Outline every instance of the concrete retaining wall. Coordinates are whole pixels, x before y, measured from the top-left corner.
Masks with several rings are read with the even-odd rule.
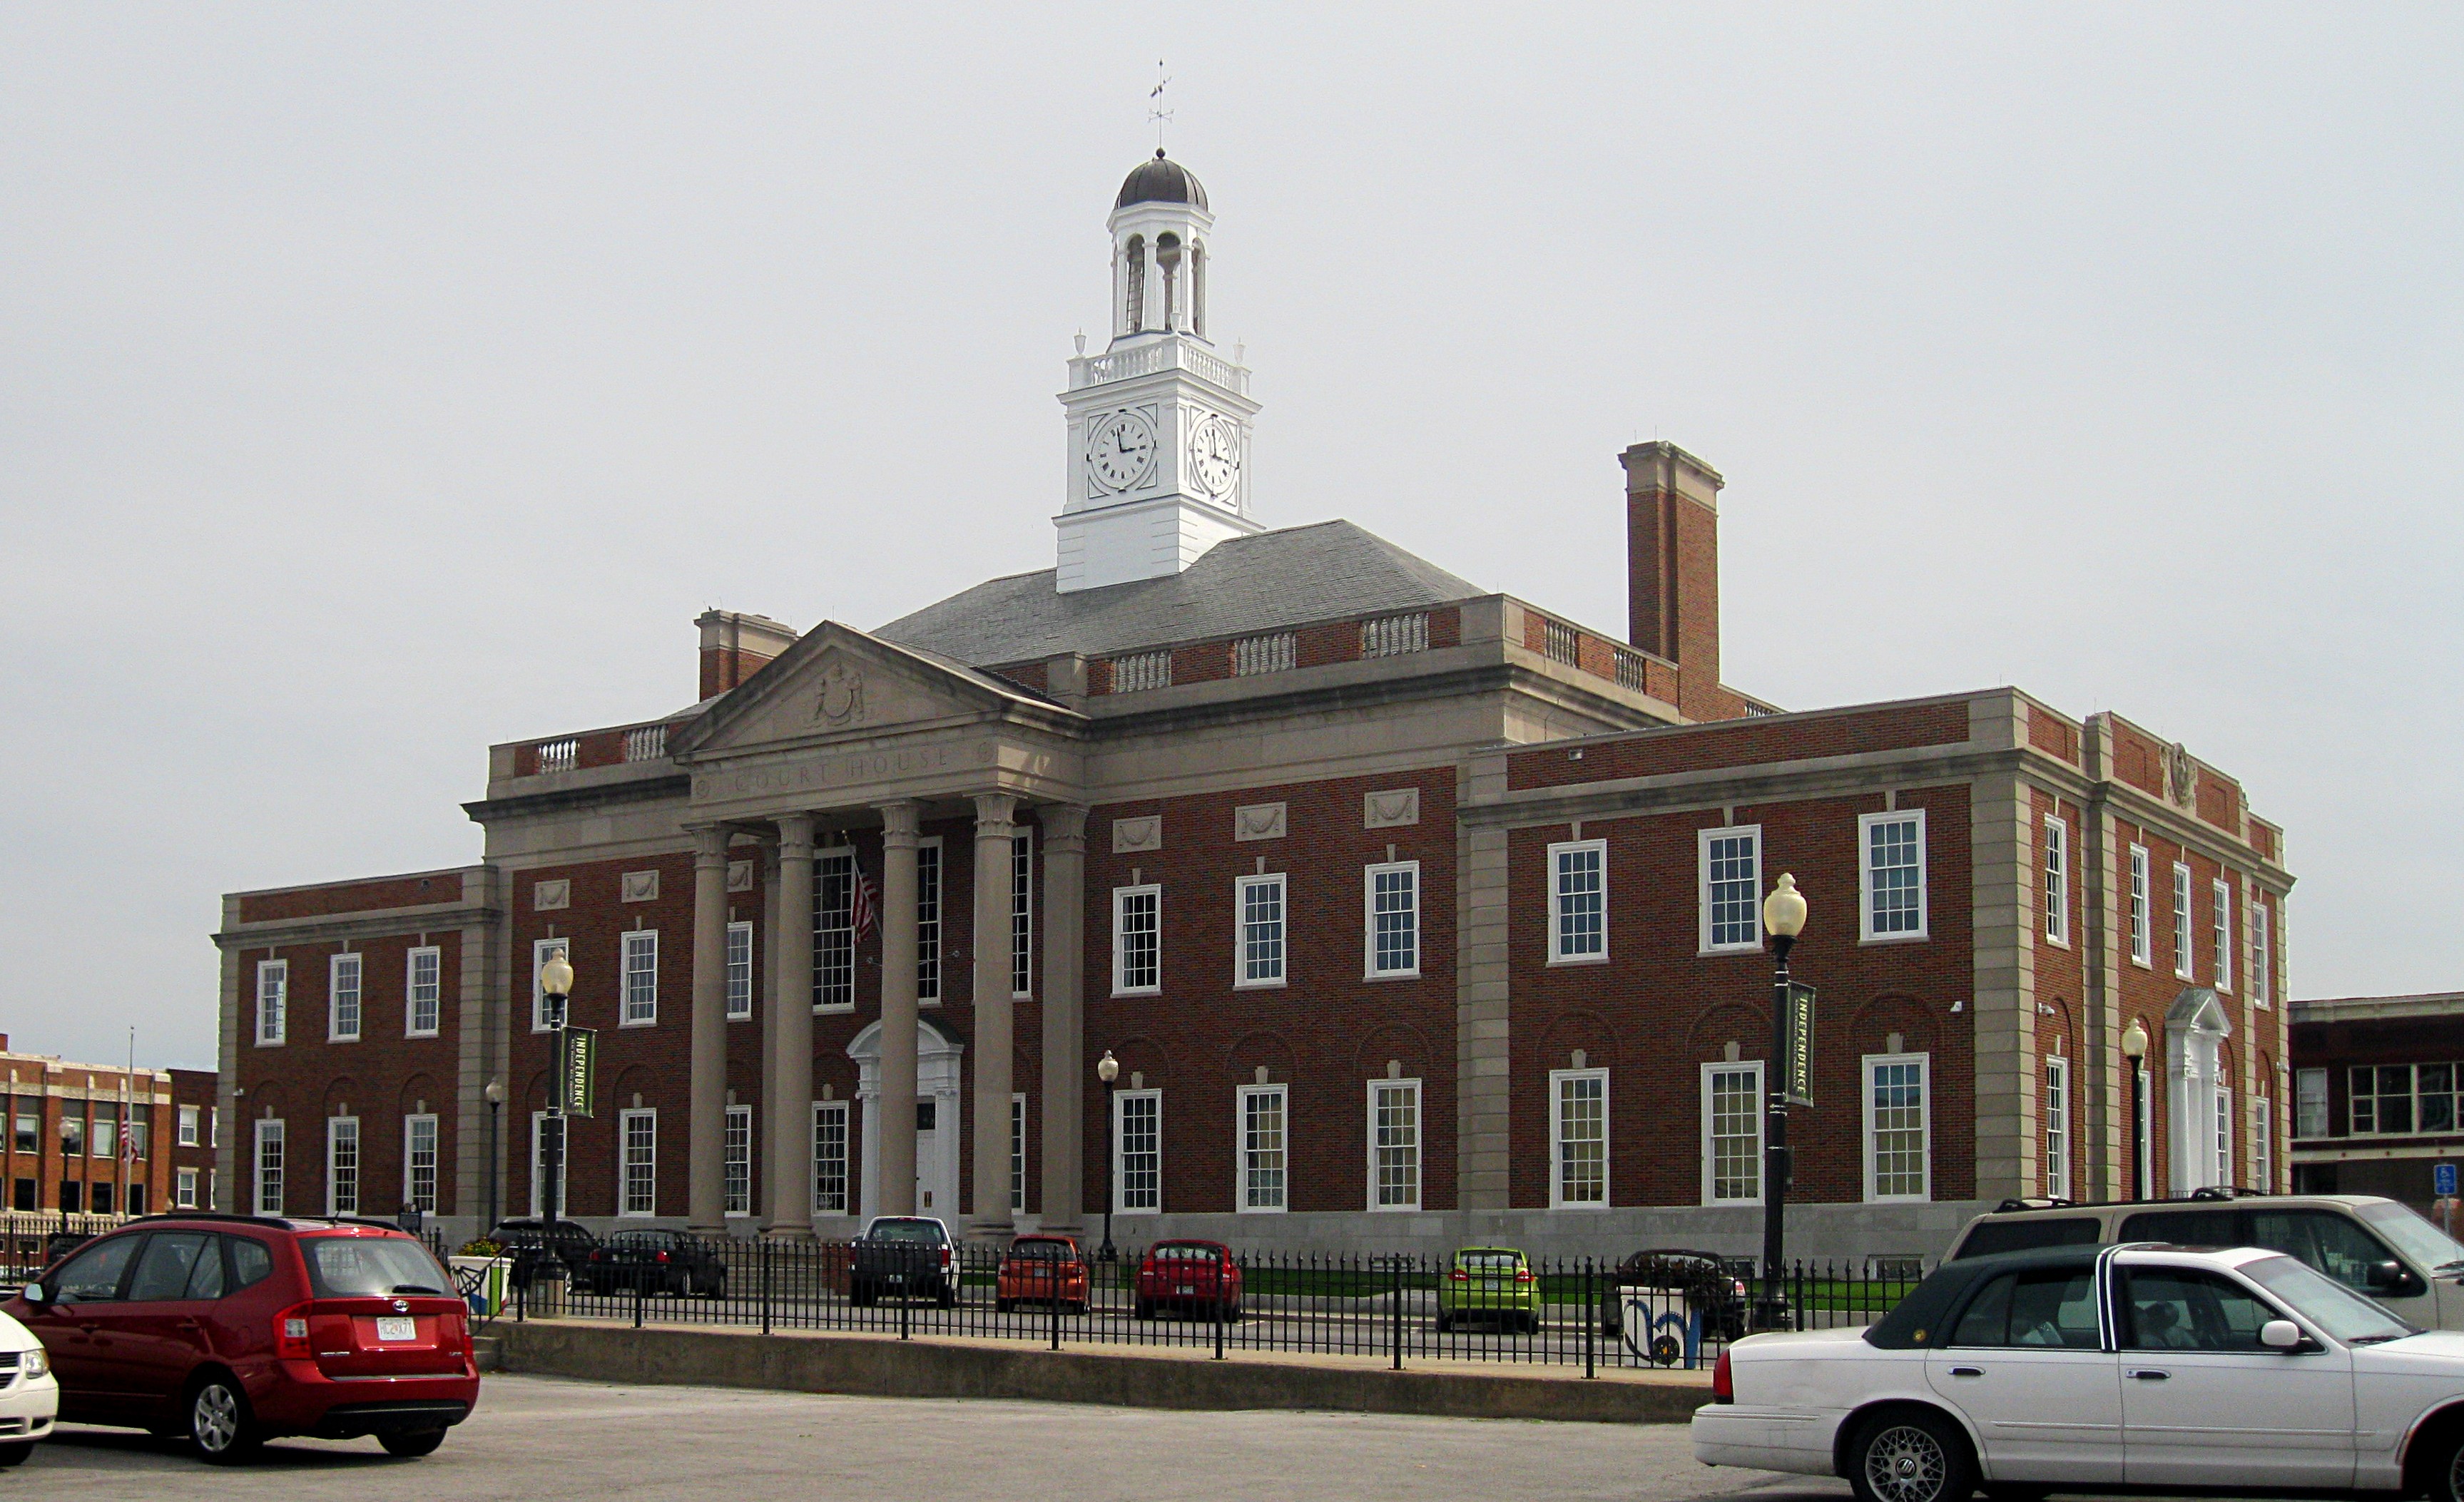
[[[1274,1358],[1262,1352],[1216,1362],[1199,1354],[1143,1354],[1042,1349],[1031,1346],[838,1334],[781,1334],[731,1329],[642,1329],[565,1320],[499,1323],[504,1371],[638,1383],[679,1383],[898,1397],[1015,1399],[1187,1409],[1288,1408],[1611,1423],[1676,1423],[1709,1399],[1706,1373],[1619,1373],[1588,1382],[1575,1373],[1542,1375],[1425,1366],[1397,1372],[1355,1359]]]

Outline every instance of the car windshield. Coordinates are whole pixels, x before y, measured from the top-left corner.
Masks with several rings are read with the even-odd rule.
[[[2406,1205],[2390,1202],[2358,1207],[2357,1214],[2383,1237],[2393,1243],[2397,1252],[2420,1267],[2433,1271],[2464,1271],[2464,1247]]]
[[[947,1239],[943,1227],[936,1222],[926,1220],[881,1220],[873,1223],[868,1233],[870,1239],[885,1241],[939,1244]]]
[[[454,1286],[422,1243],[406,1236],[326,1236],[300,1238],[314,1291],[320,1298],[411,1294],[434,1295],[446,1293]]]
[[[2376,1344],[2419,1333],[2418,1329],[2379,1305],[2294,1257],[2278,1254],[2244,1264],[2239,1270],[2334,1339],[2347,1344]]]

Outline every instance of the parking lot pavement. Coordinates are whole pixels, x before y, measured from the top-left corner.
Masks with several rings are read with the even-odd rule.
[[[1616,1499],[1630,1502],[1747,1494],[1755,1502],[1839,1502],[1844,1483],[1701,1468],[1690,1457],[1685,1426],[1613,1426],[1285,1411],[1189,1412],[1006,1402],[858,1398],[693,1387],[639,1387],[520,1376],[487,1378],[480,1408],[433,1456],[403,1462],[386,1457],[374,1442],[278,1441],[252,1467],[225,1471],[200,1465],[175,1446],[131,1432],[66,1426],[21,1468],[0,1472],[0,1495],[146,1499],[261,1498],[276,1491],[288,1502],[382,1502],[385,1498],[543,1499],[934,1496],[939,1502],[1049,1496],[1147,1502],[1162,1497],[1255,1502],[1313,1499]]]

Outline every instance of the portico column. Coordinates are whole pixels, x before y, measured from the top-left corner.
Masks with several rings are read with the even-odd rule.
[[[777,1077],[779,999],[784,992],[779,962],[780,921],[779,843],[775,836],[763,838],[760,845],[760,887],[763,897],[760,929],[762,937],[756,992],[757,1025],[760,1046],[759,1078],[763,1081],[759,1160],[761,1174],[756,1208],[764,1215],[776,1215],[778,1168],[782,1147],[777,1138],[777,1112],[768,1082]]]
[[[877,1120],[880,1139],[875,1148],[880,1205],[864,1207],[867,1214],[913,1215],[915,1210],[918,990],[917,864],[919,807],[913,800],[902,800],[880,805],[885,829],[880,923],[882,931],[882,987]]]
[[[1012,890],[1015,797],[1005,794],[976,795],[973,967],[975,1107],[972,1212],[977,1236],[1007,1240],[1015,1230],[1010,1192],[1013,1077]]]
[[[773,1235],[798,1239],[811,1236],[812,959],[814,891],[814,817],[808,813],[780,816],[777,925],[773,938],[777,983],[773,1000],[772,1072],[764,1086],[769,1111]]]
[[[688,1154],[688,1226],[713,1235],[724,1231],[724,1129],[726,1042],[725,1018],[728,831],[722,827],[694,828],[694,908],[693,943]]]
[[[1086,808],[1049,804],[1038,810],[1044,847],[1045,919],[1043,927],[1042,1223],[1046,1231],[1076,1232],[1083,1216],[1083,969],[1085,840]]]

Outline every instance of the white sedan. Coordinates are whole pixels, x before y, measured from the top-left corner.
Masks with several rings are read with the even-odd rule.
[[[2218,1252],[2142,1245],[2018,1252],[1947,1263],[1873,1327],[1749,1337],[1718,1361],[1713,1404],[1697,1410],[1691,1429],[1695,1456],[1705,1464],[1845,1477],[1861,1502],[1959,1502],[1980,1486],[1993,1499],[2036,1499],[2053,1492],[2110,1490],[2394,1492],[2464,1502],[2464,1333],[2421,1331],[2291,1256],[2253,1249]]]

